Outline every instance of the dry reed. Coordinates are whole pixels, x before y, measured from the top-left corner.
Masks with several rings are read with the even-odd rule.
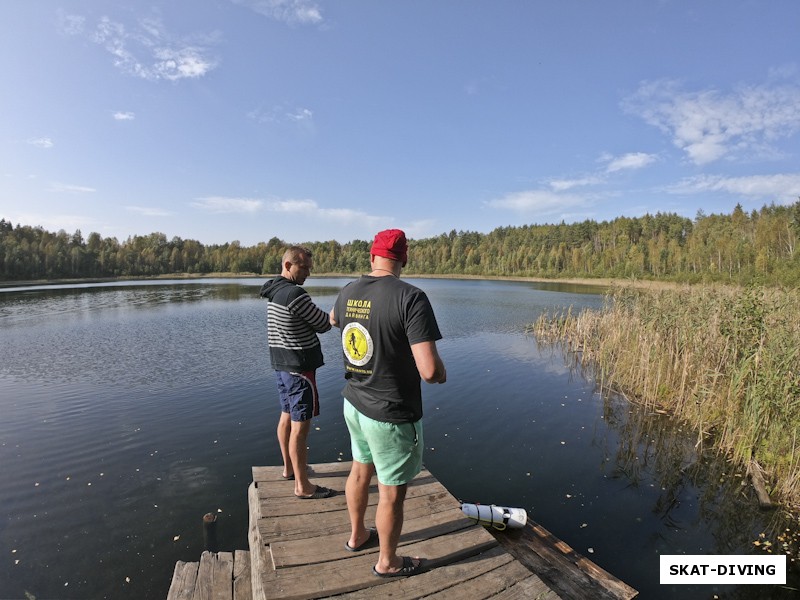
[[[762,288],[685,287],[659,291],[622,287],[612,289],[602,310],[585,310],[576,315],[571,309],[541,316],[531,328],[540,340],[565,341],[569,350],[579,352],[582,366],[594,373],[602,385],[658,412],[667,412],[690,424],[697,433],[699,445],[709,439],[739,466],[746,468],[754,461],[764,469],[772,485],[771,494],[788,505],[800,506],[800,453],[797,436],[800,413],[800,301],[798,290],[781,290]]]

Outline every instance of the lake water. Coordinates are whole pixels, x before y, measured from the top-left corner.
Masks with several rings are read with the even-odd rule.
[[[138,282],[0,290],[0,598],[108,598],[164,600],[176,561],[198,561],[203,548],[202,515],[217,512],[220,550],[247,549],[247,493],[252,466],[281,464],[275,433],[279,408],[266,348],[265,303],[257,296],[262,279]],[[430,296],[445,338],[438,345],[449,371],[446,385],[424,385],[426,466],[461,501],[517,506],[577,550],[640,591],[640,598],[797,598],[791,591],[778,587],[659,586],[658,573],[660,554],[751,554],[759,533],[780,527],[773,514],[759,512],[744,479],[711,454],[695,451],[695,438],[662,416],[646,414],[618,399],[602,397],[593,381],[571,367],[558,347],[541,347],[523,329],[545,309],[602,306],[602,290],[552,284],[411,279]],[[327,363],[317,374],[323,409],[309,438],[309,462],[349,461],[349,438],[341,415],[343,376],[337,330],[321,336]],[[346,279],[315,278],[304,286],[326,311]]]

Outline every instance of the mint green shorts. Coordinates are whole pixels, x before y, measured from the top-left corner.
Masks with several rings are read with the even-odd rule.
[[[422,422],[397,424],[377,421],[362,414],[345,398],[343,412],[350,435],[352,457],[354,461],[365,464],[374,464],[378,480],[383,485],[397,486],[407,484],[421,471],[424,444]]]

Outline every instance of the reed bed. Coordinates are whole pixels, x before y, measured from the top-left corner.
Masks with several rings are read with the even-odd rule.
[[[686,422],[697,432],[699,444],[711,442],[741,468],[763,470],[772,497],[791,507],[800,507],[800,452],[798,432],[800,421],[800,295],[799,290],[782,290],[760,287],[740,288],[696,286],[667,290],[644,290],[626,286],[611,289],[602,310],[584,310],[575,315],[571,309],[541,315],[531,329],[540,340],[561,341],[580,358],[581,365],[599,379],[601,385],[657,412],[667,412]]]

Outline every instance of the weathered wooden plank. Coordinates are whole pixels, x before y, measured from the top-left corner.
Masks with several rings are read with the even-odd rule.
[[[265,500],[270,499],[294,499],[294,482],[285,480],[281,477],[274,481],[255,481],[259,491],[259,497]],[[348,475],[337,472],[317,474],[313,478],[313,483],[331,488],[343,495]],[[409,489],[431,483],[437,483],[441,485],[427,470],[423,469],[409,484]],[[378,492],[377,479],[373,478],[370,492]]]
[[[295,539],[270,543],[274,569],[338,560],[349,555],[344,546],[349,536],[349,525],[346,531],[329,535],[321,535],[313,538]],[[463,529],[475,526],[475,522],[465,517],[459,508],[454,510],[451,505],[451,510],[437,512],[416,518],[405,518],[399,545],[402,546]],[[377,552],[377,546],[363,551],[365,553]]]
[[[312,478],[322,475],[333,477],[342,477],[346,478],[349,474],[352,464],[351,460],[339,462],[314,464],[308,466],[308,475]],[[282,466],[252,466],[253,481],[257,482],[278,482],[285,481],[282,476]]]
[[[629,600],[637,595],[637,591],[573,550],[570,546],[556,537],[535,521],[530,520],[524,529],[513,530],[509,529],[495,535],[502,538],[502,544],[514,557],[539,576],[563,598],[610,600]]]
[[[374,556],[360,554],[338,561],[280,569],[271,577],[263,577],[262,583],[267,599],[300,600],[325,597],[383,584],[395,580],[375,577],[371,570],[375,560]],[[423,541],[404,547],[404,555],[419,556],[426,558],[426,568],[435,569],[481,553],[497,545],[497,541],[481,527],[471,527],[448,535]],[[441,587],[432,587],[425,591],[424,595],[439,591]],[[418,579],[419,575],[411,579]]]
[[[194,592],[199,566],[199,562],[191,562],[177,561],[168,594],[167,600],[190,600]]]
[[[478,575],[462,586],[450,587],[426,597],[426,600],[460,600],[466,597],[477,600],[487,598],[494,598],[498,594],[516,585],[532,576],[529,570],[516,561],[511,561],[506,564],[494,569]]]
[[[284,540],[288,538],[297,539],[348,533],[350,529],[346,506],[341,511],[333,512],[324,512],[316,514],[291,515],[270,519],[262,519],[259,524],[259,529],[263,542],[268,544]],[[404,507],[404,513],[407,520],[425,517],[444,511],[452,511],[458,505],[449,493],[441,487],[436,493],[407,498]],[[377,503],[367,505],[365,516],[366,523],[374,523]]]
[[[405,524],[401,540],[401,555],[426,557],[426,572],[411,578],[384,579],[375,577],[371,571],[377,557],[375,548],[354,555],[343,548],[350,531],[344,494],[328,499],[306,501],[293,498],[293,483],[282,480],[280,467],[253,467],[254,484],[248,492],[251,508],[251,558],[254,600],[269,598],[323,598],[345,594],[348,599],[386,597],[411,599],[435,594],[436,598],[514,598],[627,600],[637,593],[534,523],[524,536],[517,529],[491,533],[462,516],[459,503],[427,470],[410,483],[405,505]],[[313,465],[312,479],[321,485],[344,490],[351,463]],[[377,485],[372,485],[367,511],[367,523],[373,522],[378,497]],[[500,539],[502,547],[491,548]]]
[[[264,518],[281,518],[296,515],[312,515],[317,516],[327,512],[347,511],[346,497],[344,492],[340,492],[328,498],[313,500],[305,500],[292,497],[272,497],[259,499],[260,513]],[[427,483],[417,483],[414,479],[409,485],[406,495],[406,500],[423,496],[427,496],[447,490],[437,481],[422,480]],[[376,505],[378,501],[377,488],[369,497],[369,505]]]
[[[560,600],[560,597],[551,589],[538,577],[534,574],[529,573],[528,577],[492,597],[493,600]],[[588,600],[589,596],[584,595],[574,600]]]
[[[407,579],[385,580],[378,590],[371,587],[346,594],[341,596],[337,596],[337,600],[372,600],[377,596],[390,597],[394,600],[412,600],[417,599],[424,595],[423,590],[436,589],[451,589],[455,591],[454,599],[473,598],[471,594],[464,593],[470,588],[472,580],[488,572],[506,565],[514,560],[506,551],[499,547],[495,547],[482,553],[452,564],[443,566],[431,571]]]
[[[253,600],[264,600],[266,596],[263,586],[263,577],[273,573],[271,558],[268,555],[268,550],[262,540],[259,530],[259,524],[261,520],[258,495],[255,481],[248,488],[249,519],[248,540],[250,551],[251,575],[251,592]]]
[[[229,552],[212,553],[205,550],[201,556],[197,579],[192,600],[232,600],[233,588],[233,554]]]
[[[251,560],[249,551],[236,550],[234,554],[233,587],[233,600],[252,600]]]

